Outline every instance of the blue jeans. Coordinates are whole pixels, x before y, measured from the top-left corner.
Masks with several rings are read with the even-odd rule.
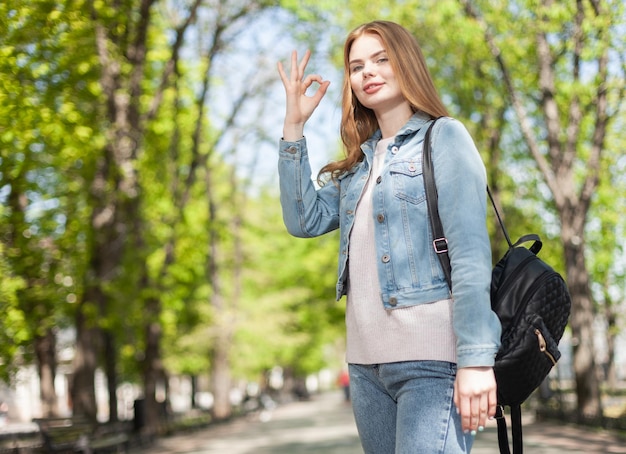
[[[473,442],[472,434],[463,434],[460,417],[453,402],[454,381],[456,374],[456,364],[439,361],[412,361],[374,365],[349,365],[350,379],[350,389],[354,414],[362,446],[366,454],[446,454],[469,453]]]

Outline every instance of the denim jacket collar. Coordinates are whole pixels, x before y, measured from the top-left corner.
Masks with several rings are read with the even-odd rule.
[[[415,134],[421,130],[423,126],[428,124],[432,121],[432,117],[430,115],[420,111],[413,114],[406,124],[400,129],[396,135],[395,143],[399,146]],[[370,160],[377,143],[381,138],[383,136],[379,128],[370,138],[361,145],[361,149],[366,156]]]

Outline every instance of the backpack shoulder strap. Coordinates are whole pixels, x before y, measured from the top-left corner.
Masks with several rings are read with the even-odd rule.
[[[422,156],[423,175],[430,223],[433,234],[433,247],[441,263],[446,280],[450,289],[452,289],[450,260],[448,255],[447,240],[444,234],[438,210],[438,198],[434,175],[434,169],[431,156],[431,132],[437,120],[434,118],[425,135]],[[511,424],[513,448],[513,454],[523,454],[521,411],[521,405],[512,405],[511,410]],[[497,420],[499,449],[501,454],[511,454],[508,439],[506,422],[502,409],[499,405],[496,415]],[[510,247],[514,247],[505,228],[489,188],[487,190],[500,224]],[[535,244],[530,248],[533,253],[537,253],[541,247],[541,241],[536,235],[520,238],[517,243],[534,240]]]
[[[437,190],[434,177],[434,170],[431,155],[431,132],[438,119],[434,119],[426,132],[423,145],[422,156],[423,176],[430,224],[433,235],[433,247],[441,263],[446,280],[450,289],[452,289],[450,260],[448,254],[447,240],[444,234],[438,210],[438,199]]]
[[[522,435],[521,408],[521,404],[511,406],[511,428],[512,434],[513,454],[522,454],[523,450]]]
[[[510,406],[511,412],[511,432],[512,438],[513,454],[523,454],[522,430],[521,413],[521,404]],[[503,406],[498,405],[496,413],[498,436],[498,441],[500,454],[511,454],[508,437],[506,421],[503,411]]]
[[[507,428],[506,421],[503,410],[502,406],[498,405],[497,408],[495,417],[497,422],[498,435],[498,439],[499,449],[501,454],[510,454],[510,450],[509,445]]]

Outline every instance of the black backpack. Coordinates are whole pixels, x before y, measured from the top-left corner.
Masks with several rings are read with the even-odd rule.
[[[501,345],[495,359],[494,371],[497,384],[498,409],[497,415],[499,449],[502,454],[510,454],[506,424],[503,412],[503,406],[509,406],[511,411],[513,453],[523,453],[521,414],[521,405],[541,384],[561,356],[558,345],[568,321],[571,308],[571,298],[563,278],[536,255],[543,245],[538,235],[533,234],[525,235],[513,244],[510,239],[489,188],[486,189],[509,247],[505,254],[495,266],[492,272],[491,291],[491,305],[502,325]],[[430,134],[435,121],[433,121],[426,133],[423,148],[423,174],[430,220],[435,240],[434,244],[448,283],[451,289],[450,263],[437,205],[437,194],[431,157]],[[521,245],[533,241],[529,249]]]

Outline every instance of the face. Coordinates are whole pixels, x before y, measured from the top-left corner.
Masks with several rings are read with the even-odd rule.
[[[349,74],[351,87],[355,95],[361,104],[371,109],[378,114],[394,109],[401,105],[408,104],[401,92],[399,85],[389,61],[387,53],[380,38],[376,35],[370,34],[365,34],[355,40],[350,48],[349,57]]]

